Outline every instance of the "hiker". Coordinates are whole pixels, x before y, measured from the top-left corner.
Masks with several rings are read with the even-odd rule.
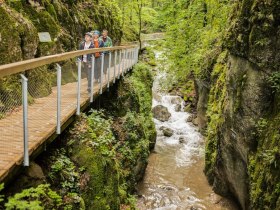
[[[82,56],[81,55],[80,59],[82,62],[82,68],[86,71],[87,75],[88,85],[87,91],[90,92],[91,82],[91,75],[92,71],[91,70],[92,54],[87,54]],[[92,34],[88,32],[85,35],[84,41],[79,45],[79,50],[85,50],[89,49],[94,48],[94,46],[92,42]]]
[[[108,36],[108,30],[104,29],[102,33],[102,36],[99,38],[102,42],[103,40],[104,46],[105,47],[113,47],[112,39]],[[107,51],[105,52],[104,53],[104,71],[102,71],[106,74],[107,74],[107,70],[109,66],[109,52]]]
[[[101,68],[101,58],[102,52],[96,52],[98,53],[94,53],[95,60],[94,75],[95,81],[96,79],[99,83],[100,82]],[[100,33],[100,32],[96,30],[91,32],[93,36],[93,38],[92,40],[94,48],[100,48],[104,47],[104,43],[103,41],[99,39]]]

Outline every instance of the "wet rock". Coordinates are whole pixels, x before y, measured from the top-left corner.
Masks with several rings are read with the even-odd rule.
[[[198,126],[199,122],[199,119],[198,118],[194,118],[192,121],[192,123],[196,126]]]
[[[171,137],[174,133],[175,132],[171,129],[166,127],[162,127],[162,129],[164,136],[169,137]]]
[[[153,97],[156,101],[161,102],[162,100],[162,99],[161,95],[156,92],[153,92]]]
[[[188,122],[192,122],[194,118],[194,115],[191,115],[187,117],[185,121],[188,123]]]
[[[177,104],[175,107],[175,111],[178,112],[180,112],[182,107],[181,104]]]
[[[24,189],[38,186],[38,185],[46,183],[46,178],[41,167],[42,166],[40,166],[34,162],[30,162],[30,166],[26,168],[25,169],[22,174],[18,176],[16,180],[9,186],[9,191],[13,192],[17,192],[20,189]]]
[[[184,107],[184,112],[191,112],[191,104],[189,104]]]
[[[179,138],[179,143],[181,143],[181,144],[186,142],[186,138],[182,136],[180,137]]]
[[[181,97],[177,96],[178,97],[174,97],[171,99],[171,103],[174,104],[180,104],[184,101],[183,100]]]
[[[30,165],[27,170],[26,173],[27,176],[33,179],[45,179],[45,177],[42,169],[39,165],[34,162],[31,162]]]
[[[152,109],[153,115],[154,118],[163,122],[168,121],[171,116],[171,115],[166,107],[161,105],[158,105],[156,106]]]

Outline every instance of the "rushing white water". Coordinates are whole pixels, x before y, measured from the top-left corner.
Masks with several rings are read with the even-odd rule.
[[[176,152],[174,153],[175,157],[176,165],[178,167],[191,165],[196,161],[195,157],[203,155],[203,141],[202,136],[198,133],[197,128],[192,125],[191,123],[187,123],[186,120],[191,114],[181,111],[176,113],[175,109],[176,103],[173,104],[172,101],[178,101],[179,97],[175,96],[162,96],[161,102],[154,100],[153,103],[154,106],[158,105],[162,105],[168,108],[168,111],[172,114],[169,120],[165,122],[162,122],[158,120],[154,119],[155,124],[158,132],[162,126],[170,128],[175,132],[171,137],[167,137],[163,136],[162,132],[159,132],[159,134],[157,139],[157,143],[156,152],[162,147],[166,147],[168,144],[170,148],[171,147],[176,148]],[[184,139],[184,143],[180,143],[179,140],[180,138]],[[183,107],[183,102],[182,100],[181,107]]]
[[[189,209],[193,210],[204,209],[218,210],[225,209],[233,209],[218,196],[214,194],[209,186],[203,173],[204,163],[203,159],[204,149],[204,139],[195,126],[191,123],[186,121],[190,114],[182,111],[176,112],[175,108],[178,103],[183,110],[184,102],[179,96],[162,95],[159,91],[160,80],[166,76],[162,74],[155,79],[153,90],[154,99],[153,100],[153,106],[162,105],[166,107],[171,114],[170,120],[164,122],[154,119],[157,131],[158,131],[157,140],[154,152],[150,155],[148,165],[143,182],[138,185],[138,192],[141,197],[138,201],[138,209],[145,210],[185,210]],[[171,137],[164,136],[161,127],[163,126],[172,129],[174,132]]]
[[[170,66],[167,62],[163,51],[155,53],[159,71],[154,81],[153,90],[153,106],[162,105],[166,107],[171,114],[170,120],[163,122],[154,119],[157,131],[157,139],[154,151],[150,155],[147,167],[143,181],[138,186],[138,191],[139,197],[137,205],[137,209],[142,210],[199,210],[207,209],[212,210],[235,210],[237,209],[233,203],[215,194],[209,185],[203,172],[204,166],[204,137],[199,133],[197,128],[190,122],[185,121],[191,114],[183,111],[184,106],[184,102],[179,96],[173,96],[163,93],[169,88],[168,86],[173,83],[175,78],[172,75],[164,73]],[[163,126],[172,129],[174,132],[171,137],[164,136],[161,127]],[[180,104],[182,109],[179,111],[174,108]]]

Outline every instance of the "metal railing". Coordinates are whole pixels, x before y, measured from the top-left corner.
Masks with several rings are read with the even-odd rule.
[[[61,134],[61,127],[73,114],[80,115],[82,106],[88,101],[93,102],[95,94],[102,94],[104,89],[109,89],[110,83],[114,83],[128,72],[138,62],[138,52],[140,48],[136,45],[107,48],[91,49],[71,52],[32,59],[0,66],[0,163],[0,182],[1,180],[1,175],[15,164],[23,163],[24,166],[29,166],[29,155],[50,136],[54,133]],[[91,59],[87,64],[82,60],[84,55],[90,55]],[[100,57],[96,57],[97,53],[101,53]]]

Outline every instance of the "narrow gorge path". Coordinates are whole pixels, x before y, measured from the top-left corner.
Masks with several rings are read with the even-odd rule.
[[[214,193],[209,185],[203,172],[204,166],[204,137],[198,132],[198,128],[186,120],[192,114],[183,112],[184,102],[180,97],[165,94],[160,91],[160,84],[163,78],[166,78],[166,75],[158,72],[154,82],[153,93],[153,107],[161,105],[167,108],[171,115],[168,121],[164,122],[154,119],[157,131],[157,142],[154,150],[150,155],[145,175],[143,181],[138,186],[138,191],[139,197],[137,205],[138,209],[143,210],[153,209],[154,210],[196,210],[200,209],[219,210],[236,210],[238,209],[233,202],[221,197]],[[163,130],[169,130],[171,136],[168,138]]]

